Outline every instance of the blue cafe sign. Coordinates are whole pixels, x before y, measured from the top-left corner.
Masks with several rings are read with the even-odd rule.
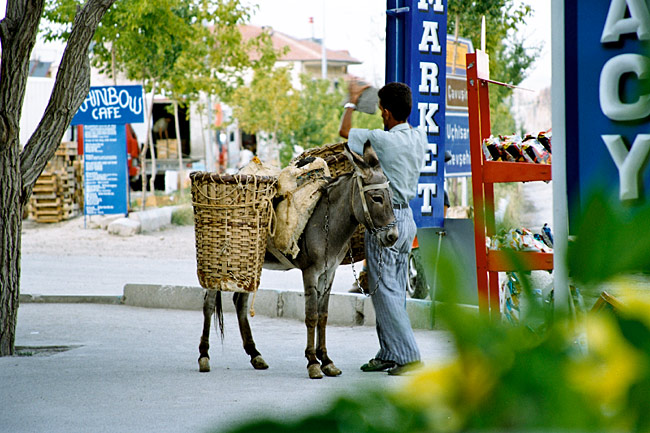
[[[91,87],[89,93],[71,122],[72,125],[86,125],[140,123],[144,122],[144,109],[143,90],[141,85],[128,85],[126,86],[95,86]]]

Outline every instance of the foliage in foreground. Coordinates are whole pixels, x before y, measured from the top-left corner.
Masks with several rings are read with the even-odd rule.
[[[648,432],[650,426],[650,297],[631,295],[622,297],[623,302],[615,308],[608,304],[598,311],[581,312],[577,310],[563,316],[535,298],[529,285],[524,283],[524,292],[529,306],[527,315],[515,326],[465,312],[453,306],[437,310],[435,319],[444,321],[454,338],[457,356],[443,365],[430,365],[411,376],[395,391],[381,392],[374,390],[336,399],[326,411],[289,421],[257,420],[235,429],[230,433],[269,432],[374,432],[549,431]],[[613,202],[595,199],[592,203],[600,212],[588,212],[581,222],[576,242],[571,245],[569,260],[574,281],[593,291],[593,274],[609,279],[610,286],[626,286],[620,275],[648,271],[642,258],[647,256],[647,249],[636,249],[628,242],[632,233],[644,233],[647,209],[633,214],[617,212]],[[460,271],[442,257],[439,269],[443,270],[441,287],[454,288]],[[612,251],[628,249],[623,259],[607,260],[608,250],[593,248],[604,238]],[[453,294],[453,289],[442,295],[449,299]]]

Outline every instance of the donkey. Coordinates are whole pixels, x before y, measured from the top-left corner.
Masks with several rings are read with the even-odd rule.
[[[377,156],[368,141],[364,146],[363,158],[346,148],[345,152],[355,169],[352,173],[345,174],[333,179],[323,188],[323,192],[298,242],[300,251],[295,259],[287,258],[277,251],[272,252],[267,249],[264,265],[266,269],[285,270],[297,268],[302,271],[305,300],[305,322],[307,329],[307,344],[305,352],[309,377],[313,379],[323,378],[323,374],[336,377],[342,373],[328,356],[326,346],[326,329],[330,291],[337,267],[345,257],[349,242],[357,226],[361,224],[386,247],[392,246],[398,238],[390,191],[387,180],[381,169]],[[255,369],[266,369],[268,366],[255,346],[247,315],[248,293],[234,293],[233,300],[235,306],[244,349],[250,357],[250,362]],[[222,326],[221,296],[219,291],[207,290],[203,308],[204,320],[203,333],[199,347],[199,371],[204,372],[210,371],[208,350],[211,318],[212,313]]]

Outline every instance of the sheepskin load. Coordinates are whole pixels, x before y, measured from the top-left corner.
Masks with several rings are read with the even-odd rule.
[[[293,258],[297,256],[300,250],[297,243],[321,195],[321,188],[327,183],[330,176],[330,172],[326,162],[322,158],[314,157],[309,157],[297,161],[283,169],[279,175],[277,196],[282,198],[275,208],[276,218],[275,232],[273,239],[275,247],[284,254]]]

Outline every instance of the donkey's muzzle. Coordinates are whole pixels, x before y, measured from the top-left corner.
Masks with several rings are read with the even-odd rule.
[[[378,234],[381,245],[385,247],[390,247],[394,245],[398,239],[399,235],[399,231],[398,230],[397,225],[393,224],[393,225],[389,227],[385,230],[381,230]]]

